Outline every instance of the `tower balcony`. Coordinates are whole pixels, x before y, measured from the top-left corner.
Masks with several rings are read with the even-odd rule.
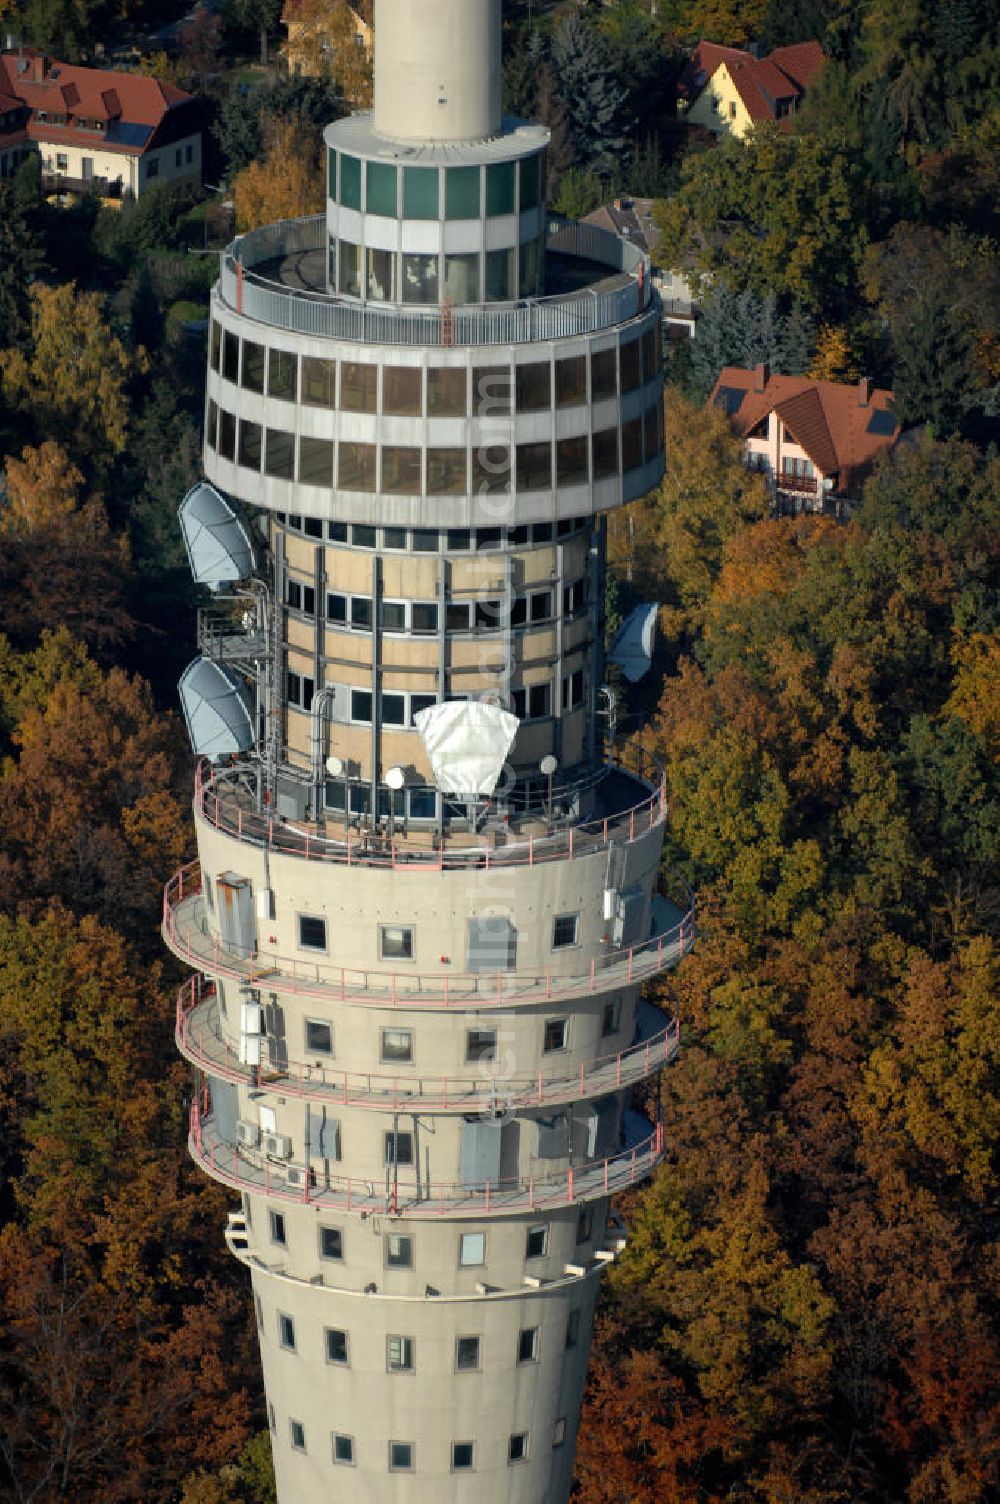
[[[322,824],[289,821],[259,807],[255,769],[214,771],[206,761],[199,764],[195,777],[194,806],[196,818],[241,843],[307,861],[346,866],[362,866],[423,875],[430,871],[487,871],[499,867],[529,866],[590,856],[614,843],[631,845],[668,818],[665,775],[641,750],[625,747],[614,762],[576,784],[554,790],[546,809],[513,810],[478,831],[460,823],[447,826],[442,837],[434,829],[415,827],[389,833],[387,824],[372,826],[328,817]],[[553,812],[587,801],[593,813],[585,819]]]
[[[621,949],[610,949],[580,972],[547,965],[541,970],[508,970],[462,974],[449,972],[421,973],[372,967],[363,969],[281,955],[263,950],[251,955],[234,953],[209,931],[201,887],[200,865],[196,861],[181,869],[165,886],[162,933],[170,950],[193,969],[255,988],[308,998],[382,1008],[442,1010],[500,1009],[601,995],[647,982],[676,966],[693,945],[695,937],[694,904],[683,910],[667,901],[671,922],[644,942]]]
[[[218,1001],[213,985],[194,975],[179,990],[176,1002],[176,1041],[181,1054],[206,1075],[254,1088],[270,1088],[284,1095],[324,1103],[388,1111],[413,1110],[464,1115],[477,1111],[554,1106],[597,1097],[632,1086],[662,1070],[676,1055],[679,1048],[679,1020],[673,1019],[665,1028],[623,1050],[600,1057],[570,1073],[488,1074],[441,1076],[414,1071],[410,1074],[348,1070],[285,1059],[279,1065],[245,1065],[222,1035]]]
[[[604,1159],[584,1162],[550,1174],[506,1179],[496,1185],[425,1181],[405,1170],[390,1171],[380,1180],[337,1174],[319,1175],[310,1168],[272,1161],[260,1153],[225,1141],[219,1133],[215,1117],[196,1101],[190,1111],[189,1151],[197,1165],[211,1177],[234,1190],[328,1210],[416,1218],[482,1219],[494,1215],[521,1215],[541,1210],[563,1208],[608,1197],[640,1183],[650,1176],[665,1154],[665,1133],[661,1123]]]

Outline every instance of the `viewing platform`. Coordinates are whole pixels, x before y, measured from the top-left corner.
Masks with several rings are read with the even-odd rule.
[[[680,1027],[676,1018],[663,1029],[619,1052],[600,1057],[572,1074],[494,1075],[484,1069],[475,1075],[441,1077],[416,1070],[381,1073],[351,1071],[288,1059],[251,1066],[243,1063],[222,1036],[218,1000],[213,985],[193,975],[177,994],[176,1041],[182,1055],[207,1075],[253,1087],[273,1089],[285,1096],[385,1111],[414,1110],[457,1114],[564,1104],[627,1088],[658,1072],[675,1057],[679,1049]]]
[[[259,1152],[225,1142],[219,1134],[214,1116],[195,1103],[191,1107],[189,1149],[196,1163],[213,1178],[239,1192],[266,1195],[269,1199],[313,1205],[322,1209],[413,1218],[481,1218],[492,1215],[512,1215],[565,1207],[612,1195],[640,1183],[651,1174],[665,1153],[665,1136],[662,1123],[615,1154],[547,1174],[477,1186],[419,1180],[410,1167],[377,1180],[323,1173],[268,1158]],[[630,1125],[641,1120],[632,1114]]]

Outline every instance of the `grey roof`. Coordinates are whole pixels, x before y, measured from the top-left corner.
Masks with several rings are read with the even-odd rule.
[[[245,579],[252,573],[254,566],[253,546],[247,529],[226,500],[209,482],[201,481],[187,493],[180,505],[178,516],[194,582],[216,588],[225,583]]]
[[[255,742],[252,705],[242,678],[228,667],[199,656],[184,671],[178,685],[182,709],[193,749],[196,754],[218,758],[248,750]]]

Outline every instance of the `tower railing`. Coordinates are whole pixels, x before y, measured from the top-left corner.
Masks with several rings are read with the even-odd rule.
[[[200,865],[196,861],[179,870],[165,887],[162,932],[172,952],[196,970],[275,992],[384,1008],[423,1009],[494,1009],[601,995],[648,981],[678,964],[695,942],[694,904],[677,923],[639,944],[606,951],[581,971],[567,971],[550,965],[534,970],[500,970],[471,973],[396,971],[288,957],[264,947],[249,955],[225,946],[217,934],[210,933],[201,888]]]
[[[289,1096],[381,1110],[430,1110],[464,1112],[489,1108],[525,1108],[560,1104],[626,1088],[660,1071],[678,1054],[681,1026],[676,1018],[652,1037],[580,1065],[574,1072],[509,1075],[484,1069],[475,1075],[432,1075],[419,1070],[388,1072],[353,1071],[283,1058],[281,1065],[265,1062],[256,1066],[246,1065],[222,1034],[216,988],[195,975],[182,985],[176,998],[176,1041],[181,1054],[206,1074],[258,1088],[272,1087]]]

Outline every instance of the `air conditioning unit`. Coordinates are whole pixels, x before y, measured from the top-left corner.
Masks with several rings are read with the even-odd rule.
[[[290,1158],[292,1150],[291,1139],[286,1135],[275,1133],[264,1134],[263,1143],[264,1152],[268,1157],[286,1160]]]
[[[308,1182],[308,1171],[302,1167],[294,1166],[289,1166],[286,1172],[286,1181],[288,1186],[293,1189],[300,1190],[304,1190]]]
[[[263,1032],[262,1025],[262,1008],[259,1002],[245,999],[241,1004],[241,1032],[248,1035],[259,1035]]]
[[[260,1130],[257,1124],[241,1119],[237,1124],[237,1135],[239,1144],[246,1147],[256,1148],[260,1140]]]

